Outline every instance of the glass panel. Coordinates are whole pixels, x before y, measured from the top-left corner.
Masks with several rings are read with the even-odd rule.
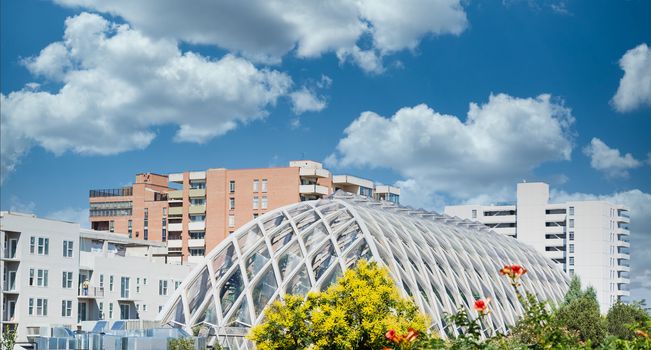
[[[322,214],[324,216],[326,216],[342,208],[342,207],[343,206],[338,203],[333,203],[330,201],[326,200],[319,203],[317,206],[319,210]],[[326,204],[330,204],[331,205],[326,205]]]
[[[183,309],[183,305],[182,300],[180,297],[176,302],[175,310],[174,314],[174,318],[173,320],[178,323],[183,324],[185,323],[185,315]]]
[[[201,313],[200,317],[196,320],[196,323],[200,323],[205,322],[209,323],[213,325],[217,325],[218,323],[216,312],[216,308],[212,297],[210,297],[207,304],[205,308]]]
[[[276,252],[284,246],[291,241],[292,238],[296,235],[291,225],[287,224],[280,229],[271,235],[271,242],[273,251]]]
[[[263,223],[263,227],[266,232],[268,233],[272,230],[281,225],[282,223],[287,221],[287,218],[281,213],[279,213],[267,220]]]
[[[216,255],[212,262],[212,267],[215,274],[215,277],[217,280],[221,277],[226,274],[228,270],[233,264],[237,262],[237,257],[234,246],[233,244],[229,244],[226,248]]]
[[[252,291],[252,295],[255,314],[259,316],[269,300],[270,300],[277,288],[277,283],[271,264],[267,269],[262,277],[258,281],[254,287]]]
[[[335,231],[338,230],[341,225],[347,222],[354,217],[346,210],[337,213],[332,216],[332,217],[328,219],[329,227],[330,225],[331,230]]]
[[[361,259],[370,260],[372,257],[372,253],[366,241],[362,238],[361,243],[358,244],[346,254],[345,262],[347,267],[350,267],[355,264],[355,262]]]
[[[320,289],[321,291],[325,291],[328,287],[336,282],[338,278],[342,276],[341,268],[338,264],[330,273],[327,277],[325,277]]]
[[[248,258],[246,258],[246,269],[247,275],[250,279],[259,272],[264,265],[270,258],[269,253],[266,246],[264,242],[259,245],[255,251],[250,254]]]
[[[300,233],[301,232],[306,228],[314,223],[320,219],[320,218],[316,212],[312,211],[302,216],[301,217],[301,218],[296,221],[296,226]]]
[[[303,238],[308,255],[318,246],[319,246],[322,241],[328,237],[328,232],[323,224],[319,224],[311,229],[305,234]]]
[[[236,269],[221,288],[220,291],[220,298],[222,310],[224,316],[230,309],[241,293],[243,289],[243,282],[240,270]]]
[[[189,305],[190,313],[192,316],[203,301],[208,291],[213,289],[210,281],[208,272],[207,268],[204,268],[198,277],[195,279],[187,290],[187,295],[189,299]]]
[[[336,259],[336,255],[334,247],[331,242],[328,241],[326,245],[321,249],[312,257],[311,262],[315,275],[315,280],[319,281],[319,279],[327,269]]]
[[[290,281],[287,286],[286,293],[289,294],[296,294],[303,295],[307,293],[311,288],[311,284],[307,272],[307,270],[304,265],[295,276]]]
[[[337,234],[337,241],[342,252],[346,250],[358,237],[362,235],[361,229],[357,223],[353,222],[349,227],[345,228]]]
[[[310,205],[306,204],[302,204],[288,210],[288,214],[293,218],[297,217],[297,216],[306,211],[312,209],[312,208]]]
[[[226,327],[250,327],[251,323],[249,311],[249,305],[246,298],[243,298],[239,305],[237,310],[233,313],[226,323]]]
[[[281,277],[284,280],[287,274],[294,270],[296,266],[301,263],[303,259],[298,242],[294,241],[290,247],[286,250],[278,260],[278,266],[280,271]]]
[[[242,254],[248,250],[253,246],[263,239],[261,231],[257,225],[255,225],[237,240],[240,247]]]

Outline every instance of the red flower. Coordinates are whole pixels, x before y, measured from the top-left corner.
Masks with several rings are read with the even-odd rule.
[[[395,330],[394,329],[390,329],[390,330],[386,332],[385,337],[389,340],[393,342],[399,342],[401,337],[398,335],[397,335]]]
[[[488,313],[488,303],[489,305],[491,299],[489,298],[485,298],[487,299],[480,299],[476,300],[474,304],[474,308],[477,312],[481,314],[485,314]]]
[[[405,338],[405,339],[407,342],[411,342],[415,341],[418,335],[418,332],[412,328],[409,328],[408,332]]]
[[[513,279],[519,278],[520,277],[528,272],[528,270],[520,265],[514,264],[512,265],[506,265],[498,272],[502,275],[506,275]]]

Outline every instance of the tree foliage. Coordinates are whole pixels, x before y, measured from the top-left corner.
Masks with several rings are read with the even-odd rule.
[[[253,329],[249,337],[256,343],[256,347],[261,350],[282,349],[381,349],[390,344],[385,334],[389,328],[401,334],[407,332],[411,329],[419,333],[425,332],[428,323],[426,318],[412,301],[401,297],[386,268],[380,267],[374,262],[359,261],[354,269],[349,269],[337,282],[322,293],[311,293],[305,298],[298,296],[287,296],[281,301],[276,301],[265,312],[266,321]]]
[[[609,310],[606,317],[608,333],[618,338],[629,340],[633,339],[635,337],[634,330],[630,329],[637,327],[635,326],[643,325],[647,322],[651,321],[651,319],[639,303],[625,304],[621,302],[617,302]]]

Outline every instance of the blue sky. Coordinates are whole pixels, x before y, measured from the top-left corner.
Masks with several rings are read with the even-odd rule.
[[[444,0],[432,4],[404,2],[381,7],[377,1],[354,5],[344,0],[330,7],[310,3],[265,5],[231,2],[218,4],[176,7],[173,1],[145,3],[63,0],[1,2],[2,168],[1,209],[20,209],[66,219],[80,219],[86,215],[88,189],[130,184],[135,173],[146,171],[165,173],[189,169],[258,167],[285,165],[291,159],[307,158],[326,162],[334,172],[350,173],[403,187],[402,203],[439,210],[446,204],[512,201],[517,180],[550,182],[554,199],[602,198],[627,204],[632,208],[634,296],[651,298],[651,139],[651,27],[648,23],[649,1],[470,1]]]

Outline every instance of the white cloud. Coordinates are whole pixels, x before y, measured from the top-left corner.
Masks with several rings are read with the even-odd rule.
[[[610,148],[610,147],[598,138],[593,138],[590,144],[583,149],[584,154],[591,158],[591,167],[606,174],[607,177],[612,178],[624,178],[629,176],[628,170],[641,166],[641,162],[636,159],[629,153],[622,156],[619,150]]]
[[[300,90],[290,93],[290,97],[292,102],[292,109],[295,115],[301,114],[307,112],[317,112],[323,110],[326,106],[326,101],[321,97],[316,96],[313,92],[304,87]]]
[[[55,211],[45,214],[44,217],[50,219],[70,222],[79,223],[82,228],[90,228],[89,217],[89,212],[88,208],[65,208],[60,210]]]
[[[531,175],[535,168],[544,162],[570,159],[572,148],[572,139],[570,128],[574,120],[569,109],[548,95],[543,95],[533,98],[517,98],[502,94],[490,96],[489,101],[481,106],[471,102],[466,122],[455,116],[440,114],[424,104],[402,108],[389,119],[372,112],[364,112],[345,129],[345,137],[339,141],[336,152],[326,159],[329,164],[341,167],[366,166],[392,169],[404,178],[397,184],[405,189],[400,201],[410,205],[427,207],[436,206],[438,194],[444,194],[456,200],[463,200],[485,193],[510,193],[513,183]]]
[[[467,19],[460,0],[337,0],[333,1],[303,0],[213,1],[190,5],[173,0],[147,1],[117,0],[109,2],[97,0],[55,0],[63,6],[81,7],[120,16],[140,30],[151,36],[171,38],[191,43],[215,45],[254,60],[269,63],[278,63],[288,52],[302,58],[317,57],[328,52],[349,53],[354,62],[367,65],[362,67],[371,73],[378,70],[368,70],[370,63],[385,54],[405,49],[414,49],[426,35],[459,34],[467,27]],[[361,51],[356,46],[369,37],[373,48]]]
[[[95,14],[83,13],[67,19],[63,41],[50,44],[38,56],[25,60],[26,66],[34,74],[60,81],[63,87],[54,93],[35,90],[31,87],[0,96],[2,105],[2,179],[14,169],[21,156],[35,143],[56,154],[71,151],[78,153],[106,155],[147,147],[155,137],[154,126],[170,124],[179,126],[175,141],[203,142],[232,130],[240,124],[264,117],[268,114],[267,109],[290,92],[292,81],[288,75],[274,70],[259,69],[245,59],[228,54],[217,61],[191,52],[181,52],[175,41],[168,39],[152,39],[126,25],[116,25]]]
[[[644,43],[626,52],[619,62],[621,69],[624,70],[624,75],[621,79],[618,89],[612,100],[615,109],[620,112],[628,112],[644,105],[651,106],[651,49]]]
[[[551,191],[552,202],[562,202],[576,200],[602,200],[618,204],[623,204],[629,208],[631,218],[629,227],[631,232],[630,238],[631,242],[631,299],[639,300],[643,298],[651,302],[651,291],[649,281],[649,276],[651,276],[651,194],[635,189],[633,190],[619,192],[608,195],[599,195],[580,193],[568,193],[561,191]]]

